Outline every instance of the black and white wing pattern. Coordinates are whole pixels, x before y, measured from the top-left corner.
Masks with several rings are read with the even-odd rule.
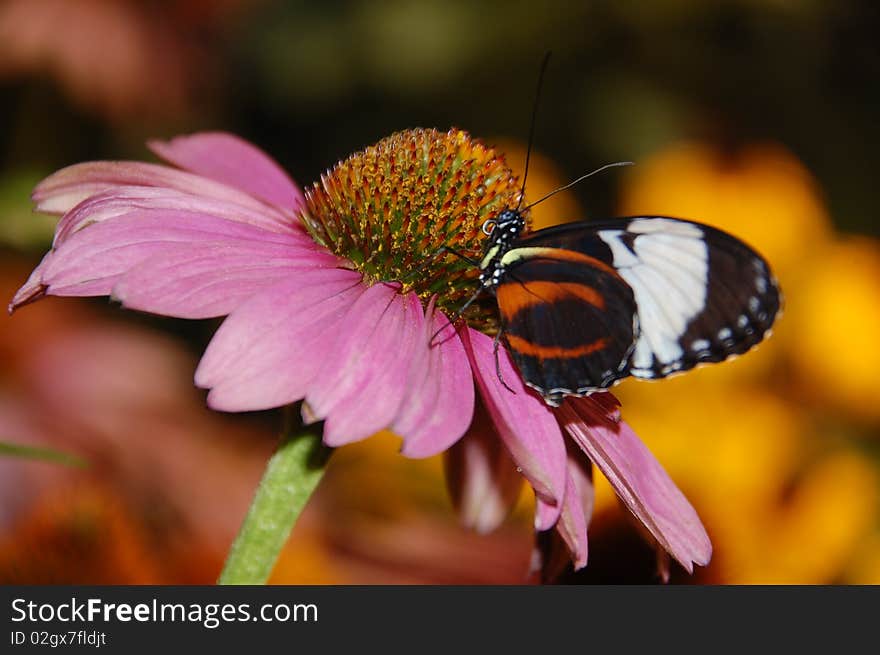
[[[619,374],[654,380],[689,369],[702,362],[719,362],[749,350],[768,334],[780,309],[781,297],[777,283],[764,259],[740,240],[716,228],[686,220],[656,216],[622,218],[608,221],[572,223],[535,232],[519,239],[513,249],[533,247],[562,248],[587,254],[612,266],[632,290],[637,312],[635,341],[627,365]],[[631,325],[621,325],[621,330],[629,330]]]

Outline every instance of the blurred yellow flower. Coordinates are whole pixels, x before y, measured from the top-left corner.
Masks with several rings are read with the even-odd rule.
[[[812,434],[813,426],[794,405],[752,389],[716,391],[693,395],[677,394],[675,389],[652,402],[642,396],[638,402],[628,402],[623,394],[626,416],[695,505],[706,523],[717,552],[707,574],[710,580],[725,583],[750,584],[786,583],[815,584],[836,582],[851,566],[853,581],[865,582],[880,563],[877,554],[856,569],[852,558],[870,556],[870,550],[858,547],[876,527],[880,478],[870,461],[850,451],[819,454],[813,462],[807,462],[813,449],[823,451],[834,435]],[[615,506],[614,496],[608,485],[597,479],[597,512]]]
[[[304,584],[308,585],[329,584],[345,584],[349,581],[338,570],[337,562],[314,528],[314,520],[301,520],[293,531],[279,557],[268,583],[273,584]],[[307,519],[307,514],[303,513],[302,519]]]
[[[831,233],[831,223],[814,178],[796,158],[781,146],[772,144],[749,145],[731,154],[701,143],[683,143],[661,151],[628,171],[621,204],[621,214],[665,214],[704,222],[729,232],[755,247],[767,258],[785,289],[804,271],[804,258]]]
[[[880,348],[876,342],[880,333],[880,242],[867,238],[849,238],[834,243],[811,254],[809,265],[804,266],[805,278],[799,289],[798,303],[792,303],[787,319],[797,326],[798,338],[789,344],[799,387],[811,404],[828,405],[860,418],[880,419]]]
[[[694,503],[712,538],[716,553],[710,566],[710,575],[725,582],[738,582],[736,575],[725,569],[730,548],[748,548],[759,536],[755,531],[756,521],[771,509],[794,473],[804,425],[794,410],[782,401],[750,389],[712,389],[699,393],[680,393],[679,389],[686,378],[679,378],[663,384],[663,393],[639,396],[637,401],[628,401],[629,394],[620,393],[626,418],[665,467],[670,475]],[[607,485],[597,488],[597,508],[613,505],[615,500]]]
[[[743,582],[796,584],[819,584],[836,582],[859,544],[870,532],[878,511],[878,474],[869,461],[851,452],[840,452],[828,455],[806,470],[797,486],[786,502],[781,503],[775,515],[767,516],[763,532],[766,537],[763,557],[750,558],[749,567],[744,573]]]
[[[760,511],[761,505],[779,494],[793,472],[805,425],[794,408],[773,396],[748,388],[732,388],[695,394],[678,392],[685,378],[679,378],[665,383],[663,393],[639,397],[639,401],[627,402],[628,394],[620,394],[627,420],[642,437],[673,478],[690,496],[693,492],[700,510],[711,525],[716,518],[723,522],[732,511],[738,514]]]
[[[880,532],[875,532],[870,536],[862,541],[849,566],[842,577],[841,582],[847,584],[859,584],[880,585]]]

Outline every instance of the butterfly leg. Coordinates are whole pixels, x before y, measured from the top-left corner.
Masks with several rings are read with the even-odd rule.
[[[433,342],[438,335],[450,325],[455,324],[461,317],[466,309],[483,293],[483,288],[481,285],[474,293],[462,306],[451,319],[439,329],[434,332],[429,342],[429,346],[437,345]]]
[[[475,267],[479,267],[479,262],[448,246],[441,246],[424,260],[415,268],[404,275],[399,277],[394,280],[388,280],[389,282],[394,281],[404,283],[424,273],[429,266],[442,255],[449,253]]]
[[[512,393],[516,395],[516,391],[509,386],[505,381],[500,367],[499,350],[500,340],[504,330],[499,330],[494,339],[493,346],[493,352],[495,361],[496,373],[497,376],[502,385]]]
[[[432,258],[437,256],[443,253],[448,252],[462,260],[472,266],[477,267],[479,266],[479,261],[467,256],[453,248],[449,246],[441,246],[438,250],[432,257]]]

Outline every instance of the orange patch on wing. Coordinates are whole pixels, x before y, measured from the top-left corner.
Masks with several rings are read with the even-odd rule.
[[[605,272],[613,274],[615,277],[619,277],[618,272],[613,267],[598,259],[574,250],[560,249],[554,249],[553,258],[560,260],[586,264],[592,266]]]
[[[509,347],[519,353],[524,355],[536,357],[543,360],[548,359],[567,359],[585,356],[601,350],[607,346],[609,338],[603,337],[585,345],[569,348],[563,347],[538,345],[516,335],[506,334],[505,338]]]
[[[574,299],[581,300],[600,309],[605,309],[605,298],[600,292],[590,286],[574,282],[563,282],[531,281],[527,283],[506,282],[498,286],[496,293],[499,309],[505,319],[510,320],[520,311],[541,304],[552,304],[559,301]]]
[[[620,278],[619,274],[615,268],[598,259],[575,250],[560,248],[524,245],[509,251],[508,256],[520,254],[526,260],[536,260],[561,261],[587,265]]]

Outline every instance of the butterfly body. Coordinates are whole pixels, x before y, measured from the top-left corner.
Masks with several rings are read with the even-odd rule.
[[[767,335],[781,304],[779,289],[764,259],[732,235],[702,224],[668,217],[632,217],[600,222],[571,223],[528,233],[521,211],[509,209],[483,227],[489,236],[480,266],[482,287],[497,298],[503,340],[526,384],[540,393],[549,405],[559,405],[566,395],[580,396],[605,389],[628,375],[652,380],[690,369],[700,363],[721,361],[749,350]]]

